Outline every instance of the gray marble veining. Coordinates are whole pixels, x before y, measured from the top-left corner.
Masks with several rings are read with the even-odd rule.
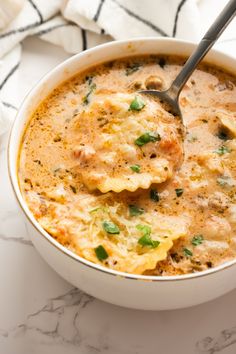
[[[221,331],[220,334],[215,336],[216,337],[211,337],[209,336],[204,338],[196,343],[196,347],[197,353],[208,354],[212,354],[221,352],[225,349],[229,347],[232,347],[232,351],[233,349],[235,354],[236,350],[236,349],[234,345],[236,344],[236,326],[229,328]]]
[[[2,234],[0,234],[0,240],[3,241],[10,242],[14,242],[26,245],[33,246],[32,242],[29,240],[25,239],[21,237],[7,236],[6,236]]]
[[[55,342],[62,342],[77,346],[80,342],[80,338],[79,329],[77,324],[81,311],[87,307],[94,299],[88,295],[77,289],[74,288],[64,294],[48,300],[44,306],[35,312],[28,314],[24,322],[17,325],[10,329],[0,330],[0,336],[7,337],[11,336],[16,337],[23,336],[30,332],[40,337],[40,340],[48,343]]]

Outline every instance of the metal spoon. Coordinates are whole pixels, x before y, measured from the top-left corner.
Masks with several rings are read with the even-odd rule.
[[[186,82],[193,72],[198,64],[205,56],[217,40],[236,14],[236,0],[232,0],[228,2],[228,3],[206,33],[199,44],[196,49],[193,53],[188,59],[180,72],[175,79],[172,84],[168,89],[164,91],[150,90],[143,90],[138,93],[152,95],[158,98],[163,103],[168,105],[168,111],[174,115],[180,117],[184,132],[184,125],[182,116],[178,101],[180,93],[184,86]]]

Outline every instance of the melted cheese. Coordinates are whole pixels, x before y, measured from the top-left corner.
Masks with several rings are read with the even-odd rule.
[[[119,203],[111,204],[111,196],[107,196],[103,201],[102,205],[93,208],[95,198],[82,198],[78,201],[76,210],[72,210],[66,211],[65,205],[54,203],[53,214],[44,216],[40,220],[41,225],[51,234],[55,236],[61,243],[66,244],[69,239],[70,248],[78,254],[93,262],[97,261],[96,255],[93,249],[103,244],[109,256],[108,265],[117,270],[137,274],[141,274],[147,270],[154,269],[158,261],[164,260],[167,256],[167,253],[173,245],[173,241],[186,236],[190,222],[188,215],[184,215],[181,219],[174,216],[169,216],[153,213],[153,215],[145,214],[135,217],[129,215],[128,208],[124,203]],[[157,247],[143,246],[137,242],[143,234],[137,229],[137,225],[143,225],[151,228],[151,239],[160,243]],[[102,220],[107,220],[112,222],[119,227],[119,234],[109,234],[102,228]],[[47,196],[51,199],[51,193]],[[60,229],[60,236],[57,234]],[[47,206],[50,203],[46,202]]]

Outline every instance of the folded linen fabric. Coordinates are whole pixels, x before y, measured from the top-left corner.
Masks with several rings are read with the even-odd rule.
[[[16,16],[20,11],[22,9],[25,0],[0,0],[0,29],[1,29],[7,26]]]
[[[0,134],[5,131],[14,117],[17,109],[16,105],[17,85],[17,73],[21,58],[20,49],[20,42],[28,36],[34,35],[51,43],[61,46],[69,53],[76,53],[106,41],[144,36],[170,36],[190,40],[198,40],[201,34],[200,27],[199,10],[196,0],[78,0],[24,0],[24,7],[9,24],[0,30],[0,102]],[[0,9],[2,1],[14,1],[12,0],[0,0]]]

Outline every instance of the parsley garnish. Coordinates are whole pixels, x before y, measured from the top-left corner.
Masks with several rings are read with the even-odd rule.
[[[217,184],[218,184],[223,187],[228,186],[233,186],[233,183],[230,177],[228,176],[220,176],[222,177],[218,177],[217,180]]]
[[[221,147],[220,146],[217,150],[213,151],[219,155],[224,155],[226,153],[230,153],[231,151],[232,150],[227,147],[223,145]]]
[[[91,83],[93,84],[90,84],[88,93],[84,96],[82,100],[83,100],[83,103],[87,105],[89,102],[89,98],[92,93],[96,88],[96,84],[95,83]]]
[[[161,139],[160,135],[157,133],[145,132],[147,133],[145,133],[135,140],[135,144],[139,146],[142,146],[150,142],[154,142],[162,140]]]
[[[103,228],[107,233],[114,234],[119,234],[120,232],[119,227],[117,225],[110,221],[104,221],[102,224]]]
[[[140,165],[136,164],[131,166],[130,165],[130,169],[135,172],[138,173],[140,173]]]
[[[187,141],[192,143],[198,141],[198,137],[195,135],[191,135],[187,140]]]
[[[219,177],[218,179],[217,177],[217,182],[220,186],[224,186],[227,185],[227,180],[223,177]]]
[[[149,226],[145,225],[140,225],[140,224],[136,226],[137,230],[138,230],[142,233],[142,237],[140,239],[139,237],[138,243],[143,246],[148,246],[152,248],[155,248],[159,246],[160,242],[155,240],[152,240],[150,235],[151,233],[151,228]]]
[[[129,205],[129,210],[130,216],[137,216],[142,214],[146,211],[142,208],[138,207],[135,205]]]
[[[193,237],[191,242],[193,246],[197,246],[201,244],[202,244],[203,240],[204,240],[203,235],[199,234],[200,235],[196,235]]]
[[[133,64],[127,67],[125,72],[126,76],[128,76],[139,70],[139,69],[141,65],[140,63],[133,63]]]
[[[139,111],[143,109],[145,106],[145,102],[140,98],[142,97],[136,96],[135,96],[134,100],[131,102],[129,110],[135,111]]]
[[[190,257],[193,255],[192,251],[187,248],[184,248],[183,251],[185,256],[187,257],[191,256]]]
[[[97,257],[100,261],[102,261],[108,258],[108,254],[105,249],[102,245],[99,245],[99,246],[95,248],[95,253]]]
[[[150,197],[153,201],[158,202],[159,202],[160,199],[158,191],[154,189],[151,189],[150,192]]]
[[[184,190],[184,189],[181,188],[177,188],[176,190],[175,188],[176,196],[179,197],[183,194]]]
[[[97,207],[93,209],[88,212],[91,213],[91,214],[97,211],[103,209],[101,207]]]

